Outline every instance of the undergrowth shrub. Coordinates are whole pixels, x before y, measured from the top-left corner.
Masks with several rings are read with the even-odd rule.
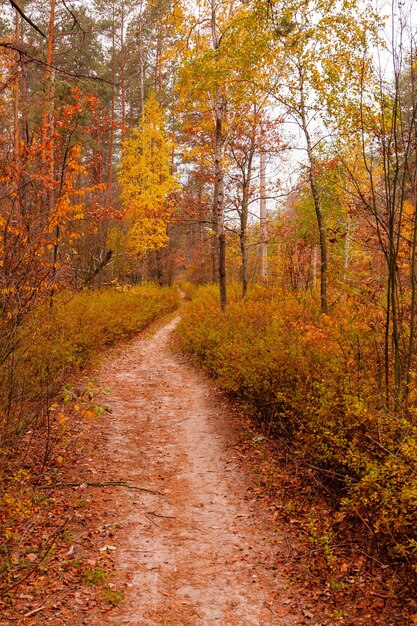
[[[148,284],[121,291],[114,289],[107,289],[96,291],[84,291],[76,294],[62,293],[58,296],[51,312],[49,302],[37,307],[29,314],[17,331],[16,347],[0,367],[0,469],[7,465],[7,458],[15,457],[14,450],[20,446],[22,435],[29,428],[40,425],[55,393],[62,389],[71,373],[87,364],[105,347],[139,332],[156,319],[174,310],[179,305],[179,295],[177,289]]]
[[[187,300],[191,300],[196,292],[197,286],[187,281],[180,281],[178,285],[182,293],[184,298]]]
[[[337,305],[337,311],[330,317],[318,313],[315,305],[307,299],[297,300],[295,296],[275,294],[264,288],[256,288],[245,302],[232,290],[226,312],[219,311],[217,290],[211,286],[196,290],[193,301],[186,306],[182,320],[176,330],[181,350],[195,356],[226,391],[240,401],[253,418],[267,430],[268,434],[287,438],[301,462],[319,469],[346,519],[360,522],[379,549],[384,549],[393,557],[406,560],[412,571],[417,572],[417,432],[414,422],[417,394],[411,394],[407,413],[400,416],[389,415],[383,410],[378,359],[375,349],[378,339],[372,314],[366,320],[361,311],[356,311],[349,302]]]
[[[151,284],[125,290],[109,289],[97,291],[85,291],[76,294],[62,293],[57,296],[52,311],[48,303],[34,308],[19,325],[15,324],[9,345],[0,342],[0,598],[15,590],[17,585],[31,574],[35,564],[25,556],[51,555],[55,547],[55,540],[62,543],[62,516],[66,510],[65,498],[49,497],[38,484],[59,482],[62,463],[71,462],[72,455],[71,448],[77,440],[74,436],[81,422],[102,415],[107,407],[97,404],[97,389],[93,381],[81,382],[80,369],[90,363],[108,346],[143,330],[154,320],[176,309],[179,303],[178,289],[161,288]],[[70,384],[75,378],[79,384]]]
[[[109,289],[93,292],[84,291],[74,295],[62,294],[57,302],[52,316],[48,315],[48,311],[40,309],[36,311],[23,331],[25,338],[30,333],[38,337],[38,341],[32,341],[26,352],[25,361],[28,368],[35,367],[36,376],[47,377],[56,370],[82,366],[89,362],[92,357],[104,348],[119,340],[128,338],[144,329],[154,320],[174,310],[180,304],[177,289],[150,284],[130,288],[124,291]],[[44,367],[47,360],[48,368]]]

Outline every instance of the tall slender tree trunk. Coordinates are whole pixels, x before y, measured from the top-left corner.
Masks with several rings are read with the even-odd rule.
[[[215,165],[216,191],[214,195],[218,228],[219,256],[218,255],[219,265],[220,305],[223,311],[226,307],[227,302],[226,283],[226,242],[224,212],[224,173],[222,163],[223,142],[222,137],[223,113],[223,105],[221,95],[216,102],[216,136]]]
[[[260,271],[261,279],[265,284],[268,279],[267,243],[268,241],[268,229],[266,207],[266,163],[265,152],[263,144],[263,132],[262,134],[260,152]]]
[[[47,42],[47,51],[45,75],[45,84],[44,103],[42,120],[41,141],[41,166],[42,174],[45,179],[45,191],[43,195],[43,221],[47,222],[47,214],[52,212],[54,200],[54,192],[53,188],[54,180],[54,148],[53,144],[54,126],[53,112],[54,106],[54,71],[53,67],[55,38],[55,16],[56,0],[51,0],[50,5],[50,15]]]
[[[163,286],[164,282],[163,277],[163,262],[162,253],[161,249],[157,249],[155,252],[156,271],[156,275],[159,286]]]
[[[206,232],[201,223],[200,222],[198,226],[199,230],[199,249],[200,253],[199,255],[200,259],[199,268],[198,282],[202,282],[205,277],[206,263],[204,255],[204,249]]]
[[[239,235],[241,252],[242,268],[241,267],[242,289],[242,297],[246,298],[248,287],[248,231],[249,211],[250,189],[252,178],[252,167],[255,150],[255,126],[253,124],[250,147],[248,152],[245,166],[247,170],[243,170],[242,200],[240,216],[240,231]]]
[[[214,216],[216,220],[216,224],[218,243],[218,260],[220,295],[220,304],[223,311],[226,307],[227,302],[226,281],[226,245],[225,226],[224,203],[224,184],[223,151],[224,146],[223,137],[224,105],[224,99],[222,95],[220,85],[216,83],[215,94],[215,145],[214,150],[215,172],[213,208]],[[212,42],[213,48],[217,56],[220,54],[220,39],[217,33],[217,21],[215,0],[211,0],[211,20]]]
[[[350,254],[351,232],[351,218],[348,214],[345,223],[346,231],[344,251],[344,282],[346,282],[348,278],[348,273],[350,258]]]
[[[20,159],[20,126],[19,122],[20,102],[20,79],[19,56],[17,52],[16,65],[16,74],[14,84],[14,113],[13,120],[14,118],[13,139],[13,154],[16,171],[16,177],[20,169],[19,165]],[[20,39],[20,18],[18,13],[16,10],[15,17],[15,36],[16,44],[19,45]]]
[[[162,74],[162,52],[163,44],[161,35],[158,35],[156,46],[156,54],[154,72],[154,88],[157,100],[161,106],[163,103]]]
[[[111,120],[109,141],[108,156],[109,161],[108,164],[107,188],[106,199],[108,205],[110,201],[113,183],[113,165],[114,143],[115,104],[116,96],[116,70],[115,49],[116,43],[115,38],[115,5],[113,0],[112,11],[112,42],[111,65],[112,87],[111,110]]]
[[[28,122],[27,118],[28,110],[27,111],[28,105],[27,83],[26,74],[27,70],[26,65],[24,58],[20,58],[20,89],[21,93],[20,110],[20,114],[21,118],[20,122],[20,126],[22,134],[22,138],[26,146],[30,143]],[[24,38],[24,22],[22,19],[20,22],[20,41],[23,42]]]
[[[246,299],[248,287],[248,259],[247,236],[248,213],[249,199],[249,182],[245,181],[243,188],[242,201],[242,210],[240,218],[240,228],[239,237],[241,253],[241,261],[242,297]]]
[[[54,142],[54,106],[55,84],[54,86],[55,73],[53,68],[54,58],[55,36],[55,18],[56,0],[51,0],[50,7],[50,15],[47,44],[47,53],[45,77],[45,94],[44,111],[42,123],[42,136],[41,141],[42,157],[42,171],[47,180],[47,184],[49,188],[44,195],[45,200],[43,221],[46,223],[48,218],[53,214],[55,202],[55,165]],[[60,232],[60,227],[58,223],[55,228],[55,241],[53,245],[53,250],[51,274],[52,286],[56,280],[58,262],[58,255]],[[50,309],[53,310],[54,294],[54,288],[53,286],[50,294]]]
[[[144,67],[143,44],[143,0],[141,0],[140,4],[139,27],[139,62],[140,66],[139,69],[140,91],[140,116],[142,116],[144,109],[144,102],[145,98],[144,89]]]
[[[328,264],[327,241],[326,229],[320,194],[317,185],[316,162],[309,130],[305,102],[304,86],[302,68],[299,66],[299,75],[301,127],[305,137],[309,167],[309,180],[316,216],[319,234],[320,256],[320,289],[321,309],[323,313],[327,313],[328,309],[327,294],[327,274]]]
[[[219,256],[218,235],[218,230],[217,217],[215,211],[215,201],[213,201],[212,214],[212,218],[213,232],[212,236],[210,240],[211,250],[212,272],[212,283],[214,284],[218,283],[219,277],[219,265],[218,260]]]
[[[21,160],[21,136],[20,113],[20,92],[21,88],[20,67],[20,55],[16,52],[16,59],[15,78],[13,86],[13,161],[16,193],[15,206],[18,211],[22,206],[22,202],[25,186],[21,184],[22,175]],[[16,10],[15,17],[15,38],[16,44],[18,47],[21,39],[20,34],[20,16]]]
[[[125,44],[124,30],[125,28],[125,5],[123,1],[121,3],[121,24],[120,41],[121,39],[120,47],[121,63],[120,61],[121,82],[121,117],[122,115],[121,124],[121,131],[122,141],[125,137],[126,131],[126,67]]]

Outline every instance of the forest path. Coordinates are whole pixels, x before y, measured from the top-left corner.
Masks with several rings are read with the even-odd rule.
[[[178,316],[151,336],[137,339],[114,358],[104,361],[99,374],[100,382],[112,389],[108,401],[112,411],[107,423],[105,454],[112,474],[159,493],[154,494],[124,489],[117,490],[114,516],[123,509],[122,533],[117,536],[115,566],[124,580],[128,581],[125,601],[108,615],[102,623],[138,625],[283,625],[310,623],[303,615],[294,596],[296,592],[274,567],[279,537],[274,532],[262,503],[256,498],[248,471],[239,461],[239,451],[233,444],[233,426],[224,401],[211,382],[179,355],[172,353],[167,345],[178,320]]]

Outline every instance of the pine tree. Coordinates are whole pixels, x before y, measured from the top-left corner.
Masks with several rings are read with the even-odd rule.
[[[173,194],[177,187],[177,181],[172,172],[172,142],[168,139],[165,131],[163,110],[153,95],[146,102],[140,126],[123,142],[123,152],[119,169],[119,180],[122,201],[126,210],[126,218],[129,224],[128,247],[131,253],[139,255],[151,250],[157,250],[166,246],[168,242],[167,227],[173,218],[174,210]]]

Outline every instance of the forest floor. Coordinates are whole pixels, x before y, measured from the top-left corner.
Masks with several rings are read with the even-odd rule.
[[[178,316],[126,345],[110,350],[95,373],[100,385],[110,388],[106,401],[110,412],[88,424],[79,439],[79,455],[67,470],[66,481],[75,484],[61,489],[67,499],[64,517],[72,506],[71,518],[65,544],[55,551],[36,580],[19,590],[14,608],[4,610],[0,624],[74,626],[131,625],[173,625],[182,626],[218,624],[224,626],[274,625],[399,624],[414,623],[405,618],[416,609],[395,607],[395,600],[379,579],[373,587],[363,576],[359,594],[333,597],[330,582],[322,582],[314,575],[300,574],[300,554],[307,546],[300,543],[296,519],[284,525],[276,512],[285,504],[269,494],[262,476],[270,466],[268,450],[253,452],[261,438],[248,428],[215,385],[187,360],[169,347]]]
[[[267,519],[259,509],[256,495],[241,470],[225,402],[207,381],[181,358],[167,350],[167,341],[176,323],[175,319],[156,333],[149,341],[135,343],[130,350],[102,371],[101,382],[112,387],[111,405],[112,411],[111,429],[107,434],[109,460],[123,480],[155,490],[156,494],[124,492],[124,511],[130,503],[128,514],[123,516],[123,540],[117,556],[117,567],[129,581],[130,586],[124,603],[112,615],[109,624],[248,624],[298,624],[304,621],[303,611],[294,601],[292,589],[279,574],[275,566],[276,538],[265,524]]]

